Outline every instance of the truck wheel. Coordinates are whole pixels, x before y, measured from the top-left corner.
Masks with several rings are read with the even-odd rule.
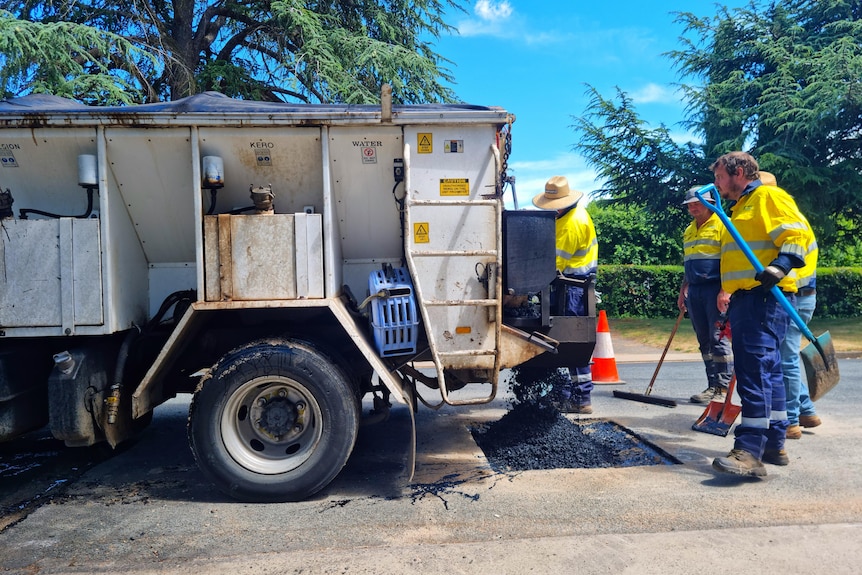
[[[312,495],[330,483],[344,466],[354,446],[359,424],[359,403],[343,370],[308,343],[293,340],[275,339],[254,342],[232,351],[222,358],[199,386],[191,403],[188,427],[189,442],[199,467],[220,490],[238,500],[251,502],[297,501]]]

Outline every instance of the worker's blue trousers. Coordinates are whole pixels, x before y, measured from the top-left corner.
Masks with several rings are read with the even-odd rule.
[[[737,386],[742,405],[742,419],[735,429],[735,449],[742,449],[761,459],[764,449],[783,449],[787,425],[786,399],[781,367],[780,343],[784,339],[789,316],[770,292],[760,289],[739,291],[733,294],[729,310]],[[792,304],[794,296],[789,295]]]
[[[567,399],[572,398],[579,406],[591,405],[591,393],[594,386],[591,374],[591,368],[589,364],[585,366],[568,366],[571,379],[571,385],[568,389],[560,390],[563,397]],[[565,316],[586,316],[586,294],[583,288],[576,286],[566,286],[566,301]],[[552,293],[552,306],[555,299],[557,293]],[[579,278],[581,276],[568,276]]]
[[[719,325],[721,317],[717,307],[717,298],[721,285],[717,282],[700,284],[689,284],[686,305],[697,339],[707,375],[708,387],[718,387],[726,390],[734,370],[734,362],[730,339],[721,337],[721,329]]]

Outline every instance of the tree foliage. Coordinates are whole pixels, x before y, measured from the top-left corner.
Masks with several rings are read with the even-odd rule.
[[[645,205],[651,210],[661,210],[661,203],[673,204],[689,183],[701,183],[712,160],[730,150],[746,150],[755,156],[763,168],[776,174],[779,184],[793,194],[817,232],[824,262],[844,263],[862,248],[858,239],[862,218],[862,2],[847,0],[754,0],[746,7],[732,10],[724,8],[707,18],[680,12],[676,19],[683,27],[680,49],[669,54],[685,83],[681,87],[688,107],[682,123],[701,137],[701,144],[674,144],[665,128],[648,129],[633,110],[630,99],[618,90],[617,101],[608,100],[593,91],[587,113],[576,121],[582,137],[576,146],[608,181],[602,193],[618,201]]]
[[[635,208],[649,218],[649,224],[657,233],[668,234],[680,233],[691,217],[679,206],[686,190],[695,185],[704,185],[712,181],[712,175],[705,166],[700,148],[693,144],[680,145],[674,142],[668,129],[663,125],[652,129],[639,117],[630,97],[617,89],[617,101],[604,98],[594,88],[588,87],[589,103],[585,115],[576,119],[576,127],[582,135],[577,148],[597,171],[597,179],[604,182],[601,188],[592,193],[597,196],[610,198],[612,202]]]
[[[10,0],[0,12],[0,87],[6,97],[34,91],[61,93],[83,101],[112,101],[125,95],[125,100],[143,102],[176,99],[211,89],[238,98],[323,103],[372,103],[378,101],[382,83],[391,83],[396,102],[452,101],[455,95],[443,82],[452,81],[443,58],[434,52],[429,40],[453,29],[442,19],[445,9],[461,10],[459,0],[167,0],[138,0],[119,4],[106,0]]]
[[[593,220],[599,242],[599,260],[601,265],[614,264],[625,265],[629,264],[642,265],[681,265],[683,260],[682,237],[681,232],[674,230],[669,233],[664,232],[650,211],[633,204],[623,205],[600,200],[591,202],[587,208]],[[686,219],[690,220],[686,210],[678,205],[674,210],[680,214],[685,214]]]

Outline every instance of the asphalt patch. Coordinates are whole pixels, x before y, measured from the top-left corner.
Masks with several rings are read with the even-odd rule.
[[[571,421],[559,412],[554,401],[555,389],[568,380],[566,370],[553,369],[537,379],[535,371],[530,371],[529,376],[514,369],[509,382],[515,399],[511,403],[511,409],[498,421],[471,427],[471,434],[495,471],[502,472],[567,468],[603,468],[674,464],[678,462],[665,452],[612,421],[594,419]]]

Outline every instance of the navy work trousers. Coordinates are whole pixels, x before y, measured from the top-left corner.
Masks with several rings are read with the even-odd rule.
[[[742,405],[742,416],[740,424],[735,428],[735,448],[744,450],[761,459],[764,449],[783,449],[787,425],[786,398],[781,367],[780,343],[784,339],[789,317],[771,292],[760,289],[734,292],[729,309],[732,334],[732,341],[738,390]],[[790,295],[791,305],[796,297]]]

